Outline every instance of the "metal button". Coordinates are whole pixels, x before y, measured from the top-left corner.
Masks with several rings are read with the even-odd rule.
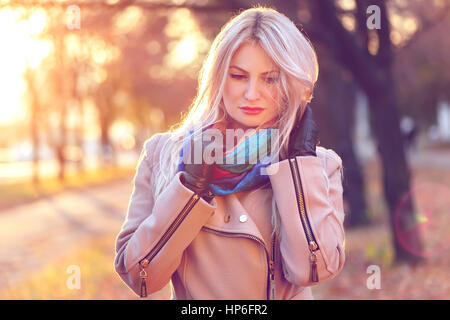
[[[244,214],[239,217],[239,221],[243,223],[244,222],[246,222],[248,218],[247,219],[247,215]]]

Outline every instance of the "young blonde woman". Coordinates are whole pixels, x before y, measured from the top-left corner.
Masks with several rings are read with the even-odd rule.
[[[215,39],[201,70],[197,97],[183,122],[170,132],[154,135],[145,143],[134,180],[134,187],[125,221],[116,242],[115,269],[122,279],[135,293],[143,297],[158,291],[172,281],[174,299],[312,299],[310,287],[338,275],[345,261],[344,244],[342,182],[342,165],[340,157],[332,150],[318,147],[318,133],[309,104],[318,75],[318,65],[315,52],[311,44],[288,18],[273,9],[258,7],[243,11],[228,22]],[[200,161],[193,161],[200,141]],[[246,132],[242,135],[230,140],[230,133]],[[205,152],[210,146],[210,159],[205,161]],[[262,155],[249,161],[254,154]],[[260,153],[263,146],[267,152]]]

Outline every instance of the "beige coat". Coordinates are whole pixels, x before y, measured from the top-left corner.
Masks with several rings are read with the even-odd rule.
[[[160,149],[170,133],[155,135],[146,142],[138,166],[126,219],[116,241],[115,269],[122,279],[136,294],[157,292],[172,280],[175,299],[312,299],[310,275],[317,273],[320,282],[330,279],[339,273],[345,263],[343,218],[344,217],[342,191],[341,159],[334,151],[317,146],[317,157],[306,156],[273,164],[267,168],[272,188],[239,193],[227,196],[215,196],[210,205],[183,185],[180,180],[181,172],[177,173],[167,188],[154,200],[151,185],[152,171],[158,170]],[[271,220],[273,196],[280,213],[280,241],[273,244]]]

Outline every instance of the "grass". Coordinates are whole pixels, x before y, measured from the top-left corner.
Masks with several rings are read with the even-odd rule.
[[[41,270],[36,271],[36,273],[17,285],[0,290],[0,299],[50,300],[54,299],[65,300],[104,300],[141,299],[129,289],[116,273],[113,265],[115,253],[114,251],[115,235],[112,234],[89,239],[77,249],[64,257],[54,261]],[[80,288],[76,287],[77,281],[75,277],[78,271]],[[146,299],[150,299],[158,297],[158,292]]]
[[[113,267],[114,255],[114,236],[105,236],[103,237],[89,240],[75,251],[49,264],[43,269],[38,271],[27,280],[13,287],[7,288],[0,292],[0,299],[87,299],[132,299],[136,297],[121,281],[115,272]],[[69,267],[74,266],[79,270],[80,287],[76,289],[75,283],[76,270]]]
[[[35,184],[30,181],[23,181],[5,184],[0,184],[0,209],[4,209],[16,205],[32,201],[44,196],[52,195],[67,189],[70,188],[79,188],[89,186],[102,184],[111,181],[122,178],[128,178],[133,175],[135,171],[135,167],[111,167],[109,168],[101,168],[80,173],[68,174],[62,183],[57,177],[44,178],[40,180],[39,184]]]

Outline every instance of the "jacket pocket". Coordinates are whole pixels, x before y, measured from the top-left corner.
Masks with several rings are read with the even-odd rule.
[[[143,259],[139,261],[140,269],[140,273],[139,275],[141,280],[140,291],[140,297],[142,298],[147,297],[147,281],[148,277],[147,273],[145,269],[149,264],[152,260],[164,246],[186,217],[195,205],[200,199],[199,195],[194,193],[190,198],[174,220],[163,234],[160,239],[147,255]]]

